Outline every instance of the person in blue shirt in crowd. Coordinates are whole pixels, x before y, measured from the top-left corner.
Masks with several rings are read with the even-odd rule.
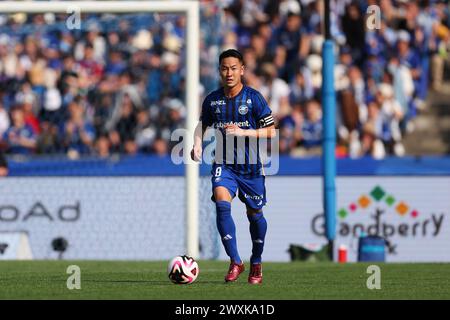
[[[28,155],[33,153],[36,146],[36,135],[30,125],[26,124],[25,119],[24,110],[19,106],[14,106],[11,111],[11,117],[12,123],[11,127],[6,130],[3,136],[4,142],[6,146],[7,151],[12,154],[17,154]]]
[[[95,135],[94,129],[92,125],[85,120],[83,107],[79,101],[75,100],[68,105],[70,117],[68,121],[64,124],[62,133],[63,139],[63,146],[65,147],[66,151],[69,156],[77,157],[82,154],[88,154],[93,146]]]
[[[317,100],[313,99],[307,102],[305,106],[305,118],[303,122],[302,129],[302,145],[307,149],[313,149],[321,146],[322,140],[322,113],[320,104]]]

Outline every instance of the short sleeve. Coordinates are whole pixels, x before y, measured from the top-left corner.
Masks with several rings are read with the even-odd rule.
[[[267,102],[262,95],[258,92],[257,92],[254,97],[255,98],[254,113],[258,128],[262,128],[270,126],[274,124],[274,120],[273,118],[271,109],[269,107]]]
[[[213,120],[211,114],[210,109],[208,105],[208,100],[206,97],[203,102],[202,107],[200,118],[199,120],[202,122],[202,126],[204,127],[208,127],[212,125],[213,124]]]

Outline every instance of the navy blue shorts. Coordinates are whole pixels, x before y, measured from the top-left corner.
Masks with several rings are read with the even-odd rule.
[[[214,188],[221,186],[227,188],[232,198],[236,197],[236,193],[238,190],[238,197],[246,206],[259,211],[266,203],[265,176],[261,175],[254,177],[243,177],[225,166],[221,165],[214,165],[212,169],[212,190],[213,194],[211,198],[214,202]]]

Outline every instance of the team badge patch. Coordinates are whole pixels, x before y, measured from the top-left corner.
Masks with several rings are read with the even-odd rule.
[[[248,107],[246,105],[243,105],[239,106],[238,110],[239,114],[244,115],[248,113]]]

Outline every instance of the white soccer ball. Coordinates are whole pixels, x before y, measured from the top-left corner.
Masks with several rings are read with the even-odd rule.
[[[168,271],[168,276],[171,281],[176,284],[189,284],[193,282],[197,279],[199,272],[199,268],[197,262],[191,257],[185,255],[181,256],[177,256],[172,259],[169,263],[167,273]]]

